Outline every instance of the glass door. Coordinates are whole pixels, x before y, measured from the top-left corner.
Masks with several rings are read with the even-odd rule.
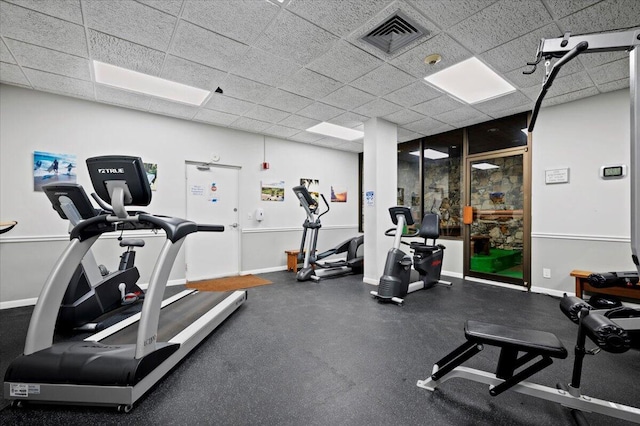
[[[528,149],[524,147],[476,155],[471,155],[467,157],[466,170],[468,194],[466,198],[467,213],[465,223],[465,275],[529,287],[530,279],[530,239],[529,162]]]

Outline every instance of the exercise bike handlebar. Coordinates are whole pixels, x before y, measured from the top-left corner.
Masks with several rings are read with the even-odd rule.
[[[102,210],[103,210],[110,213],[114,213],[112,206],[107,203],[94,192],[95,193],[91,193],[92,198],[95,200]]]
[[[589,45],[587,41],[582,41],[558,60],[552,67],[551,70],[544,80],[540,94],[539,94],[533,109],[530,123],[528,129],[528,133],[533,131],[542,102],[548,90],[552,85],[553,82],[561,68],[568,62],[587,49]]]
[[[320,195],[326,207],[326,210],[322,213],[319,216],[318,214],[318,219],[323,215],[329,212],[330,208],[328,203],[325,197],[321,192]]]

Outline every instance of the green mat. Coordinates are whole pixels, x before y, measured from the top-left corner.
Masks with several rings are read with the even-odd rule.
[[[522,263],[522,255],[521,251],[490,248],[490,255],[476,254],[472,256],[471,261],[470,269],[477,272],[494,273],[505,270]]]

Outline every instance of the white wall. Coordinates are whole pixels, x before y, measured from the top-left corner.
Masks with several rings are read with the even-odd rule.
[[[625,164],[629,167],[630,155],[629,93],[626,89],[592,97],[569,103],[542,109],[533,134],[532,217],[532,286],[559,291],[574,291],[574,279],[568,275],[574,269],[597,271],[633,270],[634,266],[631,260],[630,241],[630,177],[619,180],[602,180],[599,176],[599,168],[604,165]],[[545,184],[545,169],[570,168],[570,181],[566,184]],[[542,268],[551,268],[551,279],[543,279]]]
[[[32,176],[33,151],[75,154],[78,160],[78,181],[89,193],[91,186],[84,160],[90,156],[116,154],[141,156],[145,162],[158,164],[158,190],[153,193],[152,203],[145,210],[153,213],[185,217],[185,161],[209,161],[214,154],[220,157],[220,164],[240,166],[240,210],[242,237],[242,271],[253,271],[285,267],[284,250],[297,248],[305,215],[290,188],[298,184],[300,178],[319,178],[321,190],[329,200],[331,184],[347,186],[349,194],[347,203],[331,203],[331,212],[323,217],[323,229],[319,239],[319,249],[328,248],[357,233],[358,154],[266,137],[266,159],[270,164],[270,170],[260,170],[264,153],[263,136],[255,134],[107,105],[4,85],[0,85],[0,216],[2,220],[18,220],[18,226],[0,238],[0,302],[37,297],[49,269],[58,256],[67,232],[67,223],[56,215],[43,193],[34,191]],[[284,203],[260,201],[260,182],[264,180],[282,179],[287,187]],[[115,241],[107,239],[96,248],[99,262],[116,264],[120,250]],[[157,252],[146,247],[138,251],[137,259],[143,284],[147,280]],[[171,276],[172,280],[184,279],[184,258],[179,256]],[[248,219],[248,213],[252,213],[259,207],[265,209],[265,220],[261,223]],[[162,239],[150,237],[153,241]]]

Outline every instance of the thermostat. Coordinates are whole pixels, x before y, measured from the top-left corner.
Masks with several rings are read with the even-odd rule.
[[[602,166],[600,169],[600,177],[603,179],[617,179],[622,178],[626,176],[626,165],[614,165],[612,166]]]

